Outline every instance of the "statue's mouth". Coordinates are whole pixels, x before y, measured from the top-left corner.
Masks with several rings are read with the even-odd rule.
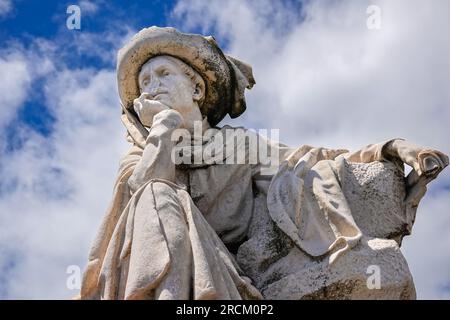
[[[144,98],[148,100],[157,100],[162,96],[160,95],[168,94],[168,92],[166,91],[157,91],[153,93],[146,93],[144,94]]]

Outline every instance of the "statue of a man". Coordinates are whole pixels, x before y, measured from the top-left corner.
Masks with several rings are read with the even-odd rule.
[[[238,130],[231,127],[217,128],[217,124],[228,114],[234,119],[246,109],[244,91],[254,85],[251,67],[244,63],[223,53],[213,38],[181,33],[172,28],[151,27],[140,31],[118,54],[118,86],[123,109],[122,120],[127,129],[128,140],[133,144],[128,154],[122,159],[112,201],[92,247],[81,290],[81,299],[262,299],[262,295],[240,268],[234,254],[247,237],[250,220],[256,210],[267,210],[275,224],[304,252],[312,257],[328,255],[331,263],[340,255],[358,243],[361,235],[339,187],[339,161],[367,162],[386,160],[412,166],[416,173],[416,183],[425,175],[430,182],[448,163],[448,157],[438,151],[420,148],[400,139],[372,145],[352,153],[345,150],[332,150],[307,146],[291,148],[253,134],[258,146],[264,144],[281,162],[274,175],[261,174],[265,164],[258,157],[256,162],[232,163],[230,150],[210,161],[176,163],[173,159],[180,141],[173,138],[178,129],[190,134],[187,147],[195,156],[195,145],[207,148],[212,145],[216,151],[225,145],[225,141],[216,139],[227,130]],[[247,160],[253,151],[248,141],[238,138],[237,149],[243,150]],[[416,191],[418,200],[423,194],[423,185]],[[316,178],[309,179],[313,170]],[[197,132],[195,124],[202,124]]]

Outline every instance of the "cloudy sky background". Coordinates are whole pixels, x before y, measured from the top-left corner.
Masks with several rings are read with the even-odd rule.
[[[446,0],[329,1],[216,1],[190,0],[170,2],[164,1],[138,1],[126,8],[120,1],[82,1],[76,2],[0,0],[0,299],[70,298],[78,293],[66,287],[68,265],[84,267],[91,242],[110,199],[119,159],[128,147],[121,122],[114,71],[116,50],[137,30],[150,25],[174,26],[184,31],[214,35],[225,51],[251,64],[258,84],[247,94],[248,110],[240,119],[225,119],[222,124],[243,125],[250,128],[280,128],[281,140],[292,145],[307,144],[355,149],[370,143],[398,136],[450,154],[450,2]],[[450,170],[446,170],[431,186],[419,208],[412,236],[405,239],[403,249],[414,277],[419,298],[450,299]],[[68,30],[66,9],[71,3],[81,6],[81,30]],[[366,11],[371,4],[381,8],[381,29],[369,30],[366,23],[370,15]]]

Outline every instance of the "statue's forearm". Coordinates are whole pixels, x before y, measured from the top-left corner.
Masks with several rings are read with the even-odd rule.
[[[159,117],[155,116],[155,120],[153,125],[146,140],[146,145],[141,158],[137,164],[128,182],[132,190],[135,191],[146,182],[152,179],[163,179],[171,181],[175,181],[175,165],[171,159],[172,149],[174,146],[175,142],[171,141],[172,132],[180,126],[180,119],[177,119],[178,115],[175,115],[169,111],[167,111]]]
[[[407,141],[401,139],[397,139],[389,142],[384,151],[385,153],[385,157],[388,158],[398,159],[407,164],[411,166],[417,171],[420,169],[417,161],[417,157],[419,153],[423,148],[416,145]]]
[[[385,142],[368,145],[359,150],[345,155],[346,159],[352,162],[357,162],[366,163],[383,160],[400,161],[411,166],[416,170],[419,169],[417,161],[417,157],[419,152],[424,149],[403,139],[397,138]]]

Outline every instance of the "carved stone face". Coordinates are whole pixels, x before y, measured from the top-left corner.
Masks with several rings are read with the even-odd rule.
[[[137,111],[144,125],[151,123],[151,119],[145,119],[151,117],[160,110],[169,108],[174,109],[180,113],[185,121],[185,125],[189,127],[191,121],[202,121],[202,116],[198,104],[204,95],[204,82],[190,67],[180,60],[169,56],[159,56],[151,59],[143,65],[139,74],[138,81],[141,94],[140,100],[142,110]],[[152,108],[155,111],[143,110]]]

